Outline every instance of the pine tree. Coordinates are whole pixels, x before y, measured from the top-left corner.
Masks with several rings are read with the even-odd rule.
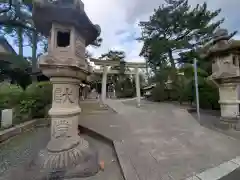
[[[159,68],[164,67],[169,64],[171,65],[172,69],[176,69],[176,63],[182,59],[174,58],[174,55],[182,53],[182,55],[191,52],[192,54],[196,51],[194,50],[207,42],[212,37],[213,33],[218,26],[225,20],[223,19],[213,22],[213,19],[218,16],[221,11],[221,9],[212,12],[207,9],[207,4],[205,3],[201,5],[198,4],[194,9],[188,4],[188,0],[165,0],[165,3],[155,10],[154,9],[154,13],[147,22],[140,22],[140,26],[142,29],[142,36],[139,40],[143,41],[144,45],[140,54],[140,55],[145,57],[150,67]]]

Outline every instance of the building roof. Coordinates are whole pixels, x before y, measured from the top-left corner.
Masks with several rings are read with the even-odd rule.
[[[8,42],[5,37],[1,36],[0,37],[0,45],[2,45],[8,52],[16,55],[17,54],[13,48]]]

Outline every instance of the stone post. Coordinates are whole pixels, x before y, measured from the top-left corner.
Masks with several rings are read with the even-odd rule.
[[[140,83],[139,72],[139,68],[135,68],[135,77],[136,89],[136,93],[137,107],[140,107],[141,91],[140,93]]]
[[[106,97],[107,83],[107,77],[108,67],[106,66],[104,66],[103,70],[102,83],[101,96],[101,100],[104,105],[105,103]]]

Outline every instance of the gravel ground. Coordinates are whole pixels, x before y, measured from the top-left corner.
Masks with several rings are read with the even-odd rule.
[[[0,144],[0,179],[4,177],[7,173],[14,169],[18,168],[29,162],[35,154],[36,155],[39,151],[39,150],[44,148],[48,142],[49,140],[49,128],[38,128],[33,130],[32,130],[10,139],[2,144]]]
[[[40,150],[45,148],[49,140],[49,128],[38,128],[31,131],[26,132],[7,141],[4,144],[0,144],[0,180],[10,180],[14,179],[25,180],[33,180],[39,176],[43,176],[39,173],[39,169],[34,168],[32,171],[28,171],[29,164],[34,157],[36,157],[39,151]],[[81,178],[81,180],[113,180],[111,179],[119,180],[123,180],[123,178],[116,156],[115,152],[113,148],[112,143],[104,139],[93,133],[87,132],[88,133],[81,136],[88,140],[91,145],[98,150],[100,160],[104,161],[105,167],[104,171],[101,171],[95,176],[87,178]]]

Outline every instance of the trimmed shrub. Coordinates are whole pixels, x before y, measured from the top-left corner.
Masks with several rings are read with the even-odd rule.
[[[13,84],[7,83],[1,83],[0,86],[0,109],[10,109],[15,107],[20,103],[22,95],[23,95],[23,89],[19,86]]]
[[[24,93],[24,94],[20,103],[20,114],[26,114],[31,118],[41,118],[46,116],[52,100],[52,86],[50,82],[41,82],[37,83],[34,83],[28,86]]]
[[[163,84],[158,83],[155,88],[154,87],[151,91],[151,95],[150,100],[159,102],[162,101],[166,101],[168,98],[168,94]]]
[[[209,81],[205,81],[205,83],[200,86],[199,87],[199,102],[200,108],[204,109],[208,109],[219,110],[220,108],[220,106],[218,102],[219,98],[219,93],[218,89],[213,83]]]

